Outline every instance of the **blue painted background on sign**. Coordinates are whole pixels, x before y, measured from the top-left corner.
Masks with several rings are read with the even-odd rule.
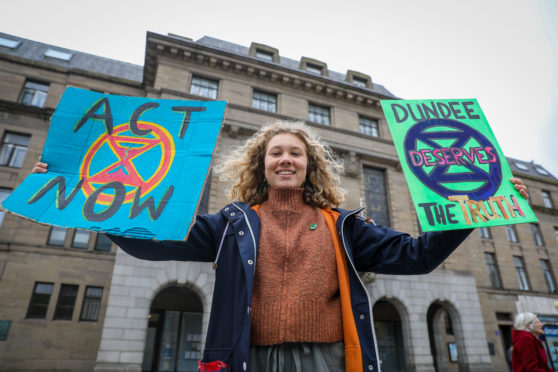
[[[70,228],[82,228],[139,238],[165,240],[181,240],[186,237],[201,195],[223,119],[225,102],[220,101],[210,102],[167,100],[108,95],[75,88],[67,88],[53,116],[41,160],[49,165],[48,172],[44,174],[30,174],[24,181],[3,203],[3,207],[12,212],[38,222]]]

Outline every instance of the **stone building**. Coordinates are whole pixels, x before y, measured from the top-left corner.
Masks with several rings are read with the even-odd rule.
[[[0,33],[0,201],[8,195],[28,173],[42,151],[52,113],[65,87],[73,86],[106,93],[157,98],[227,101],[224,125],[217,145],[215,162],[264,124],[278,120],[303,120],[315,130],[345,162],[343,186],[348,192],[343,208],[354,208],[364,203],[374,221],[417,236],[419,232],[416,215],[379,102],[396,96],[365,73],[350,70],[343,74],[328,70],[326,62],[304,57],[299,62],[280,55],[276,48],[253,42],[249,48],[205,36],[197,41],[174,35],[147,34],[144,66],[137,66]],[[10,214],[2,214],[0,230],[0,370],[151,371],[193,371],[205,338],[214,280],[213,268],[208,263],[140,261],[113,246],[103,235],[77,229],[63,229],[37,224]],[[558,265],[558,180],[540,165],[509,158],[514,173],[523,178],[530,189],[532,204],[540,223],[478,230],[432,274],[421,276],[361,275],[374,303],[373,314],[383,371],[508,371],[504,350],[509,346],[512,320],[517,311],[535,311],[548,323],[558,324],[556,285],[552,269]],[[211,175],[206,187],[203,208],[214,213],[227,203],[224,184]],[[554,352],[556,343],[548,336],[549,348]]]

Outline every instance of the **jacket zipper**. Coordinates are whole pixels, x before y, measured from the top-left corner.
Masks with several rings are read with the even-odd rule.
[[[370,317],[370,324],[373,336],[374,342],[375,351],[376,355],[377,371],[381,372],[378,349],[377,344],[377,340],[373,323],[373,316],[371,304],[371,300],[365,285],[360,278],[356,269],[349,255],[345,244],[344,231],[344,224],[347,218],[364,210],[366,208],[362,207],[351,212],[344,217],[341,223],[341,241],[346,254],[347,259],[350,263],[353,270],[367,297]]]
[[[218,264],[218,259],[221,251],[225,236],[229,226],[229,222],[228,220],[222,236],[218,250],[214,263],[212,265],[214,271],[217,268]]]

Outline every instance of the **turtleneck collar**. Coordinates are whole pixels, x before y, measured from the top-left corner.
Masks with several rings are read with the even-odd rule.
[[[281,211],[300,212],[300,208],[305,205],[303,198],[303,188],[292,188],[274,187],[270,187],[268,195],[268,201],[271,205],[273,211]]]

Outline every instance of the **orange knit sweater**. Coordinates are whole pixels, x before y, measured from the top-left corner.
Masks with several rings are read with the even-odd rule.
[[[251,345],[270,345],[288,342],[337,342],[343,340],[343,334],[339,288],[334,250],[330,232],[319,209],[304,203],[302,196],[303,189],[271,188],[268,200],[261,204],[259,211],[261,225],[259,246],[251,311]]]

